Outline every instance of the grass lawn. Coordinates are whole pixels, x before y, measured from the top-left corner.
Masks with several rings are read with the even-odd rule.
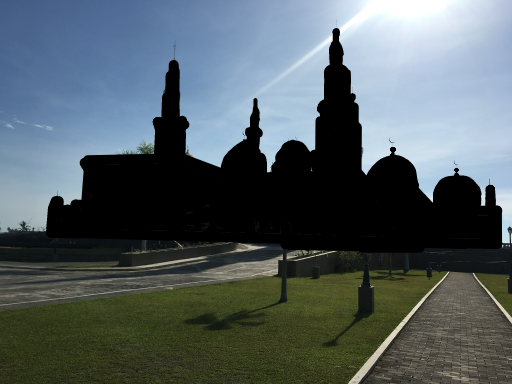
[[[375,314],[357,314],[357,292],[362,280],[363,272],[325,275],[316,280],[309,278],[288,278],[288,302],[279,304],[281,280],[278,276],[156,292],[0,312],[0,383],[296,383],[347,383],[400,322],[427,292],[444,277],[445,273],[435,273],[429,281],[424,271],[395,272],[394,277],[387,277],[388,271],[370,271],[371,282],[375,287]]]
[[[512,294],[508,294],[508,281],[509,275],[486,274],[480,273],[475,273],[475,275],[478,279],[491,293],[495,298],[509,314],[512,314]]]

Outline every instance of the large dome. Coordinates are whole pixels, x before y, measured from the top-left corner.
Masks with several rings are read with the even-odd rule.
[[[457,207],[464,208],[466,207],[471,208],[481,206],[481,199],[482,193],[480,188],[473,179],[467,176],[457,174],[459,169],[455,168],[455,175],[445,177],[438,182],[433,193],[433,201],[436,206],[450,207],[457,208]]]
[[[276,161],[271,167],[272,172],[282,173],[286,174],[293,173],[304,173],[311,172],[311,163],[310,152],[305,144],[299,141],[294,140],[290,140],[284,143],[281,148],[277,153],[275,157]]]
[[[376,188],[384,188],[388,187],[393,188],[419,188],[416,169],[412,163],[404,157],[393,154],[396,150],[393,146],[391,149],[391,155],[383,158],[376,162],[367,173],[368,181]]]

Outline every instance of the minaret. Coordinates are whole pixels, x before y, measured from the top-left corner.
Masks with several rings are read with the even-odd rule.
[[[180,74],[179,65],[177,61],[173,59],[169,64],[169,70],[166,75],[166,80],[165,89],[162,98],[162,104],[161,117],[157,117],[152,121],[155,129],[155,155],[162,156],[169,156],[184,155],[186,148],[186,129],[190,126],[185,116],[180,116],[180,89],[179,84]]]
[[[485,206],[490,207],[495,207],[496,205],[496,198],[495,187],[492,185],[490,185],[490,181],[489,179],[489,184],[486,188],[485,193],[486,191],[485,198]]]
[[[333,31],[333,39],[329,49],[329,58],[330,64],[324,69],[324,99],[318,105],[317,110],[320,115],[316,120],[316,137],[313,164],[313,172],[326,172],[332,175],[359,175],[362,167],[362,127],[359,121],[359,108],[355,100],[355,94],[351,93],[351,72],[343,63],[344,52],[339,40],[340,32],[336,27]]]
[[[257,98],[254,98],[253,103],[253,108],[252,113],[250,117],[250,127],[246,128],[245,133],[248,143],[251,148],[259,149],[260,139],[263,135],[263,131],[259,128],[260,114],[257,103],[258,102]]]

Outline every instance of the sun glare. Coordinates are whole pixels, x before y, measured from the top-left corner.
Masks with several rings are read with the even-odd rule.
[[[368,8],[375,13],[379,13],[381,12],[403,17],[417,17],[435,12],[443,8],[449,0],[373,0],[368,4]]]

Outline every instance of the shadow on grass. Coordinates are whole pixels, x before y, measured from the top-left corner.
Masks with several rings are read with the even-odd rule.
[[[359,312],[354,315],[355,318],[352,323],[339,334],[332,340],[323,344],[324,347],[333,347],[338,345],[338,339],[344,334],[353,326],[358,322],[364,318],[366,318],[372,315],[373,314],[370,312],[361,313]]]
[[[283,303],[278,302],[267,306],[257,309],[251,311],[243,310],[230,315],[223,319],[219,320],[217,316],[212,313],[204,314],[195,318],[185,320],[185,324],[204,324],[208,326],[204,327],[209,330],[224,330],[231,329],[233,322],[243,326],[258,326],[265,323],[262,321],[244,321],[247,320],[254,319],[263,317],[266,314],[262,313],[251,315],[254,312],[269,308]]]
[[[371,276],[369,281],[374,280],[382,280],[386,279],[393,280],[405,280],[405,278],[403,277],[396,277],[398,276],[417,277],[413,275],[406,275],[406,273],[400,272],[394,272],[391,277],[390,275],[389,277],[389,271],[372,271],[372,273],[376,273],[380,276]],[[363,279],[362,275],[361,277],[355,278],[361,280]]]

